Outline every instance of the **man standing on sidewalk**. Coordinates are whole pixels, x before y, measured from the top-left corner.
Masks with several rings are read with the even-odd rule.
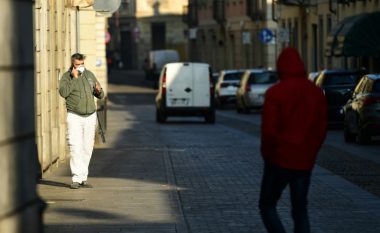
[[[65,72],[60,80],[59,91],[61,96],[66,99],[67,117],[68,142],[70,151],[70,165],[72,176],[72,181],[71,188],[76,189],[83,187],[91,188],[92,186],[87,183],[88,173],[88,169],[93,150],[97,115],[96,114],[96,107],[94,99],[94,96],[100,99],[104,97],[104,93],[99,83],[92,72],[84,68],[84,63],[85,55],[78,53],[76,53],[71,56],[71,62],[72,64],[69,70]]]
[[[310,233],[310,227],[307,209],[307,196],[309,188],[312,169],[315,163],[317,154],[325,138],[327,130],[327,105],[323,91],[308,80],[303,62],[295,48],[284,48],[277,61],[277,69],[280,82],[269,89],[266,93],[262,114],[261,137],[261,151],[264,162],[264,172],[262,180],[259,207],[263,222],[269,233],[286,233],[277,212],[276,206],[285,187],[289,185],[295,233]]]

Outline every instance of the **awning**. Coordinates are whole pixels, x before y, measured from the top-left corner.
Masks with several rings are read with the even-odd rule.
[[[373,56],[375,57],[380,55],[380,12],[373,12],[375,13],[370,13],[352,16],[344,19],[335,26],[326,40],[326,56],[344,56],[348,57],[353,56],[359,57],[360,56]]]

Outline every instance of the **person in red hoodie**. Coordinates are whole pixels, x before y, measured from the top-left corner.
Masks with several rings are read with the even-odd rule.
[[[267,90],[262,113],[261,138],[261,152],[264,162],[264,171],[262,180],[259,204],[260,213],[264,224],[269,233],[286,233],[277,212],[276,206],[285,187],[289,184],[295,233],[310,233],[310,227],[307,209],[307,196],[309,188],[312,170],[315,163],[317,154],[326,136],[327,128],[327,105],[325,97],[321,89],[308,80],[304,64],[295,48],[285,48],[278,57],[277,64],[277,69],[280,81]]]

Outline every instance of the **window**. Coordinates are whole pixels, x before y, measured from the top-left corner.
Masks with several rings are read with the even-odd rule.
[[[293,47],[298,49],[299,41],[299,27],[298,18],[295,18],[294,21],[294,27],[293,34],[294,32],[293,39],[294,39],[293,42]]]
[[[249,84],[270,84],[274,83],[278,81],[278,78],[277,73],[273,72],[264,72],[262,73],[251,73],[250,77],[249,78]]]
[[[338,74],[331,74],[325,75],[323,86],[343,85],[356,85],[357,75],[353,74],[342,74],[336,73]]]
[[[327,16],[327,23],[326,27],[328,35],[330,32],[331,34],[332,26],[332,19],[330,14],[328,15]],[[332,62],[332,58],[330,55],[327,59],[327,64],[331,64]],[[323,54],[325,53],[321,54],[319,55],[321,56],[325,55]],[[322,66],[323,65],[324,68],[324,64],[320,64]],[[319,67],[321,68],[323,67]]]
[[[242,71],[240,72],[225,74],[224,78],[225,82],[226,80],[229,81],[240,81],[241,78],[243,73],[245,72]]]
[[[325,36],[324,31],[324,24],[323,15],[321,15],[319,16],[318,27],[318,36],[319,34],[318,41],[319,41],[318,48],[319,59],[318,60],[320,66],[324,64],[324,40]]]

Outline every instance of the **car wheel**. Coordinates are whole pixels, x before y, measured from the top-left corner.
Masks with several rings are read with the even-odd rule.
[[[206,113],[205,118],[206,123],[213,124],[215,123],[215,111],[210,111]]]
[[[167,117],[166,115],[162,110],[156,109],[156,122],[159,123],[163,123],[165,122]]]
[[[215,104],[218,109],[222,109],[224,106],[224,104],[221,99],[217,98],[215,100]]]
[[[235,108],[236,108],[237,113],[239,113],[239,114],[243,112],[242,108],[241,108],[238,100],[236,100]]]
[[[359,129],[358,134],[356,136],[356,140],[358,144],[363,145],[370,143],[371,139],[370,135],[368,135],[368,134],[364,132],[364,130]]]
[[[222,109],[223,109],[225,104],[223,104],[225,103],[221,100],[219,104],[219,108]]]
[[[344,128],[344,138],[345,142],[346,142],[350,143],[355,141],[356,135],[350,131],[348,126],[345,123]]]
[[[246,114],[249,114],[250,113],[250,109],[248,108],[244,102],[243,100],[242,103],[242,112]]]

